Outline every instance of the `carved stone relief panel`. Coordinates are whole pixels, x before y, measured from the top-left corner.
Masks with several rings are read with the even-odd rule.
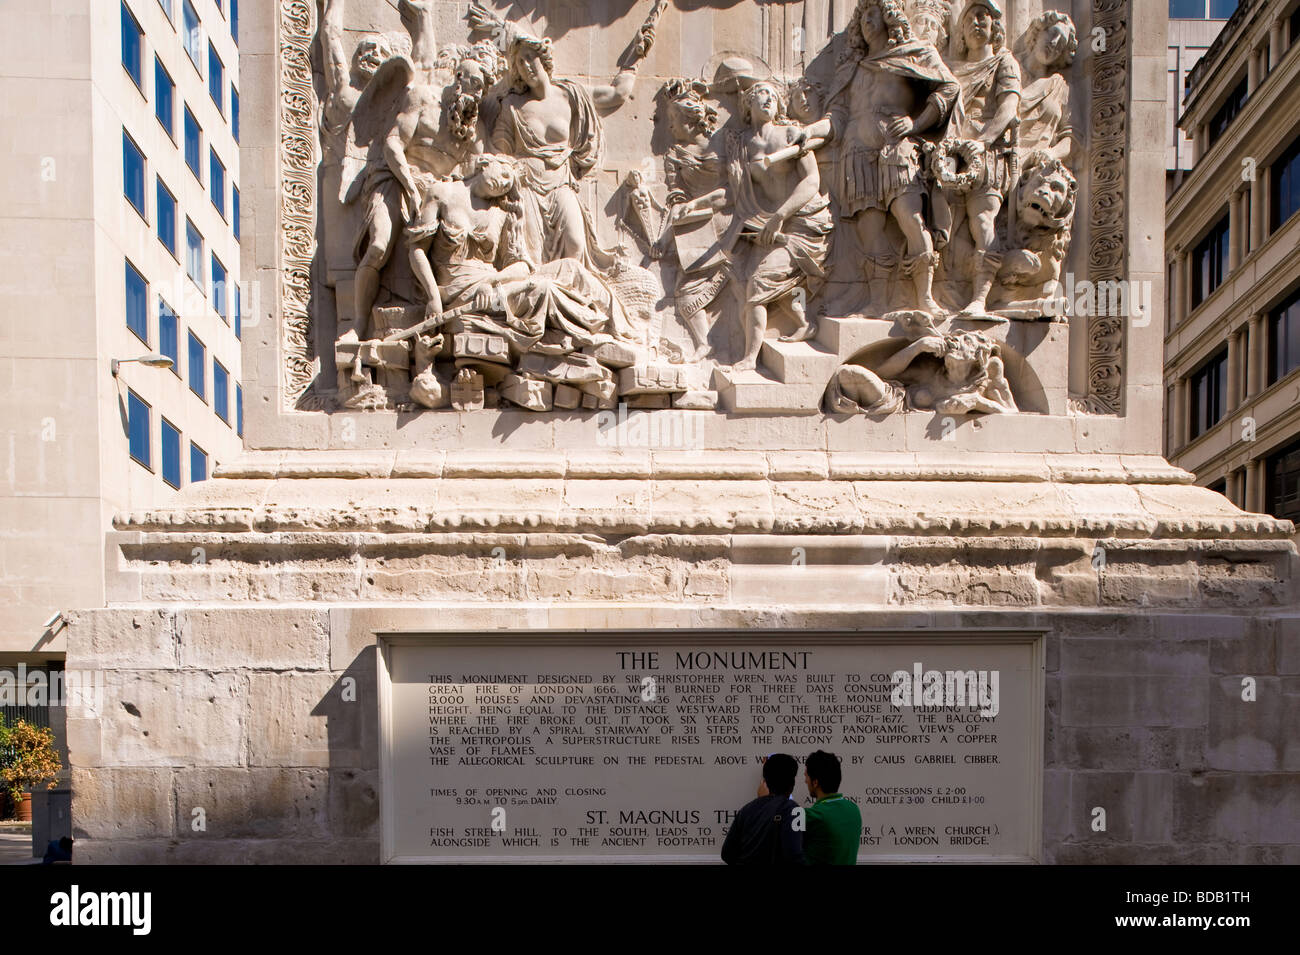
[[[1080,165],[1090,163],[1094,191],[1108,181],[1071,121],[1078,33],[1068,14],[1049,11],[1013,22],[999,0],[861,0],[847,11],[804,4],[794,40],[780,51],[756,37],[753,49],[725,49],[719,36],[703,64],[671,76],[645,68],[667,22],[679,31],[686,19],[665,0],[632,3],[597,32],[601,45],[621,52],[609,76],[590,75],[606,53],[580,48],[565,25],[578,13],[513,17],[475,2],[450,36],[443,3],[401,0],[391,32],[349,33],[347,0],[281,1],[283,254],[286,391],[299,408],[468,410],[508,406],[537,411],[630,408],[881,415],[914,411],[997,414],[1113,411],[1115,391],[1097,387],[1090,402],[1068,401],[1069,334],[1063,278],[1073,231]],[[1095,378],[1119,362],[1111,335],[1094,325],[1090,364]],[[1107,272],[1110,235],[1094,210],[1090,265]],[[779,32],[776,3],[757,20],[770,35]],[[649,150],[630,156],[631,138]]]

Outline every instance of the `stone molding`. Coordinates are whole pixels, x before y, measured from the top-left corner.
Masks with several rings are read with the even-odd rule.
[[[311,342],[312,324],[309,312],[312,266],[316,251],[315,220],[318,149],[317,98],[312,84],[311,45],[316,31],[314,0],[278,0],[277,32],[277,63],[280,82],[278,131],[279,257],[279,304],[281,327],[283,410],[306,410],[302,401],[317,372]]]

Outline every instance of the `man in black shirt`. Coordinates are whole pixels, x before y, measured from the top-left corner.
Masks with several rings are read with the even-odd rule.
[[[731,824],[721,850],[722,861],[732,865],[801,865],[803,861],[803,837],[802,812],[791,797],[799,764],[795,757],[785,754],[773,754],[765,760],[762,772],[763,780],[758,789],[758,797],[739,810]]]

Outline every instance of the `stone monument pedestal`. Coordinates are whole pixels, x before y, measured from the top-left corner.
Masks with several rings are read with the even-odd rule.
[[[68,711],[79,858],[91,861],[380,861],[403,853],[384,842],[383,707],[386,641],[459,635],[472,647],[510,638],[537,649],[602,634],[640,646],[707,644],[723,635],[760,648],[822,633],[867,644],[889,638],[922,661],[940,644],[1012,634],[1033,644],[1042,702],[1040,726],[1021,725],[1041,759],[1010,787],[1039,810],[1028,845],[1011,854],[1048,862],[1293,862],[1297,819],[1286,688],[1296,668],[1295,555],[1288,524],[1242,513],[1155,457],[984,455],[975,463],[919,454],[513,454],[360,452],[250,454],[215,480],[188,488],[169,510],[122,515],[110,540],[110,607],[76,614],[69,633],[70,660],[108,676],[101,706]],[[704,770],[691,796],[703,807],[743,803],[746,791],[719,793]],[[893,766],[846,768],[857,790],[899,778]],[[950,858],[950,849],[887,847],[886,858]],[[1104,833],[1088,828],[1098,805],[1110,820]],[[1246,677],[1259,688],[1256,703],[1241,701]],[[452,769],[447,779],[471,779],[476,770]]]

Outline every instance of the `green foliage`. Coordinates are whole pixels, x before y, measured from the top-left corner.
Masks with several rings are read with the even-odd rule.
[[[8,727],[0,717],[0,781],[17,804],[23,794],[42,784],[53,789],[62,768],[55,744],[53,731],[47,728],[39,728],[21,719]]]

